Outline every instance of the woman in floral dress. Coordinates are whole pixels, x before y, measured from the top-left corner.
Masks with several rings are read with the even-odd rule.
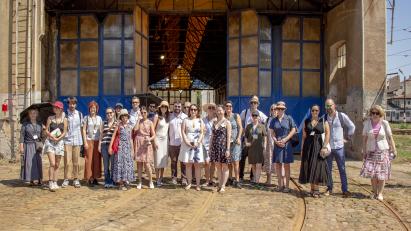
[[[113,168],[112,166],[113,181],[119,185],[119,189],[123,190],[127,190],[127,188],[124,184],[126,181],[131,182],[135,180],[134,171],[134,165],[132,157],[133,149],[132,136],[132,132],[133,128],[129,123],[129,115],[127,109],[122,109],[119,114],[120,121],[114,132],[109,147],[109,154],[114,155]],[[113,150],[113,144],[117,136],[119,140],[118,145],[118,150],[116,154]]]

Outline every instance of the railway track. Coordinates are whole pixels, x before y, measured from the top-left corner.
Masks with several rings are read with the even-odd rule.
[[[304,192],[301,187],[294,178],[290,178],[291,181],[294,185],[298,191],[300,200],[299,203],[299,209],[297,209],[296,220],[296,221],[293,226],[293,231],[299,231],[303,230],[307,213],[307,203],[306,201]]]

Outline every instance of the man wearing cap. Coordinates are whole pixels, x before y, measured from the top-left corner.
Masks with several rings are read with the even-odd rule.
[[[77,101],[76,97],[69,97],[67,100],[68,106],[68,110],[66,116],[68,124],[67,134],[64,139],[65,148],[64,163],[64,180],[61,186],[64,188],[69,185],[69,176],[70,168],[72,168],[73,186],[77,188],[81,186],[78,179],[79,171],[79,160],[81,147],[83,144],[82,134],[81,132],[83,121],[83,117],[82,113],[77,110],[76,111]]]
[[[259,116],[259,120],[261,124],[264,124],[267,119],[267,116],[262,112],[258,110],[259,102],[259,98],[256,96],[252,96],[249,102],[250,103],[250,107],[244,110],[240,113],[240,116],[242,123],[244,129],[248,124],[252,123],[252,113],[254,112],[258,112]],[[248,148],[244,146],[243,148],[239,169],[240,180],[243,180],[244,176],[244,171],[246,159],[248,155]],[[253,175],[251,171],[250,176],[251,179]]]
[[[132,105],[132,109],[130,111],[130,124],[134,127],[140,120],[142,118],[140,110],[140,100],[137,96],[133,96],[131,101]]]
[[[173,107],[173,113],[170,114],[169,131],[169,154],[171,161],[171,165],[172,183],[177,185],[177,166],[178,158],[182,141],[181,126],[183,121],[188,116],[181,111],[182,103],[176,100]],[[180,162],[181,176],[183,185],[188,184],[185,176],[185,167],[184,163]]]

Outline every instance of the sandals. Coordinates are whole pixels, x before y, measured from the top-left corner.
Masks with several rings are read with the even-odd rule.
[[[320,198],[321,197],[320,194],[319,190],[313,190],[315,191],[311,191],[310,193],[313,198]]]

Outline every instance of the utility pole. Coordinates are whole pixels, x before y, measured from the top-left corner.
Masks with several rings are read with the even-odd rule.
[[[400,68],[399,71],[403,76],[404,77],[403,84],[403,121],[404,123],[408,122],[406,120],[406,84],[407,78],[404,74]]]

